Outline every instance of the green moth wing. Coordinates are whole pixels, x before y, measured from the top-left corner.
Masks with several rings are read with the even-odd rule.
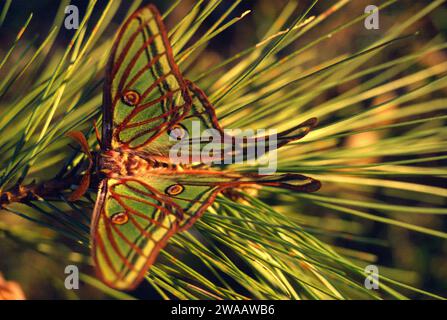
[[[175,139],[170,139],[169,134],[176,127],[184,130],[191,136],[193,122],[201,123],[201,130],[214,129],[224,138],[225,134],[218,122],[214,108],[203,91],[190,81],[184,79],[175,61],[164,24],[158,10],[151,4],[137,11],[129,17],[120,30],[113,46],[107,68],[104,89],[103,143],[105,148],[143,150],[148,153],[168,157],[170,148],[176,143]],[[306,134],[316,123],[315,118],[278,135],[278,147],[290,141],[298,139]],[[245,149],[262,141],[268,141],[270,137],[259,137],[243,141]],[[236,140],[231,137],[222,143],[223,149],[231,149]],[[222,156],[227,155],[222,151]]]
[[[113,45],[107,68],[103,95],[104,99],[103,114],[103,139],[104,147],[115,149],[122,147],[131,149],[146,148],[150,151],[159,152],[157,145],[149,145],[157,136],[161,135],[174,123],[180,119],[188,112],[191,103],[185,82],[174,60],[172,51],[162,19],[158,11],[152,4],[133,13],[122,26]]]
[[[94,211],[92,226],[92,254],[98,276],[107,284],[114,288],[128,290],[134,288],[141,280],[147,269],[154,261],[160,250],[165,244],[170,236],[177,231],[176,218],[174,208],[170,208],[167,203],[163,203],[146,183],[139,180],[115,179],[106,179],[102,182]]]
[[[171,236],[178,232],[188,229],[206,210],[214,201],[217,195],[225,190],[254,184],[284,188],[301,191],[311,191],[319,188],[319,182],[310,178],[299,175],[291,175],[263,176],[255,174],[247,175],[217,171],[190,169],[182,172],[173,173],[168,170],[155,173],[142,177],[126,177],[103,180],[95,208],[92,232],[93,246],[93,257],[99,277],[108,285],[115,288],[128,290],[134,288],[141,280]]]

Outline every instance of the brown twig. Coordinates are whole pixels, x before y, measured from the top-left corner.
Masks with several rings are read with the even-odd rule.
[[[58,195],[61,195],[63,191],[68,191],[72,185],[79,185],[81,177],[74,176],[64,179],[54,179],[40,184],[32,183],[28,185],[18,185],[11,189],[7,191],[0,193],[0,207],[4,207],[12,203],[23,203],[31,201],[40,200],[50,198],[54,198]]]

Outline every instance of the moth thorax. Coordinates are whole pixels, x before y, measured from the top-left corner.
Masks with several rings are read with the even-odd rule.
[[[133,154],[129,154],[127,158],[126,168],[128,176],[129,175],[141,175],[145,173],[148,170],[152,168],[152,162],[149,161],[139,156]]]
[[[101,171],[111,178],[116,177],[122,176],[126,176],[141,175],[142,174],[152,167],[151,162],[141,157],[130,152],[110,150],[103,153],[100,161],[100,165]]]

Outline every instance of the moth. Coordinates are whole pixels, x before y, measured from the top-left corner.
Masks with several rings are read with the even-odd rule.
[[[193,83],[183,77],[175,61],[165,26],[156,6],[148,5],[134,12],[121,27],[115,39],[107,66],[103,91],[103,118],[100,142],[101,150],[97,160],[97,169],[102,179],[100,184],[91,224],[91,252],[99,278],[110,287],[122,290],[131,290],[138,285],[170,237],[191,227],[215,200],[218,194],[246,186],[258,185],[285,188],[295,191],[312,192],[320,189],[320,181],[298,174],[264,175],[251,173],[244,174],[220,170],[198,164],[173,164],[169,156],[169,150],[176,142],[169,138],[173,131],[180,137],[188,133],[194,121],[200,122],[204,128],[212,128],[224,134],[216,116],[215,110],[204,92]],[[305,136],[318,122],[313,118],[277,135],[277,148]],[[85,139],[75,134],[74,138],[82,143],[84,151],[90,155]],[[269,136],[251,138],[251,143],[268,142]],[[86,190],[77,190],[73,198],[77,198]]]

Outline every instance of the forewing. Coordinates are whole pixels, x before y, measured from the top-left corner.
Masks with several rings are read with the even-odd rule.
[[[143,181],[136,179],[121,180],[107,179],[102,182],[94,212],[92,227],[92,253],[98,274],[103,281],[110,286],[119,289],[130,289],[135,287],[141,280],[149,266],[153,263],[161,249],[166,243],[170,236],[177,231],[177,221],[178,208],[171,204],[165,203],[158,197],[158,193]]]
[[[112,287],[126,290],[134,288],[141,280],[147,270],[154,262],[160,251],[166,244],[168,239],[181,229],[185,229],[186,224],[191,225],[206,209],[212,202],[218,191],[219,186],[211,182],[221,181],[219,177],[200,176],[196,177],[189,175],[164,173],[135,178],[107,179],[102,181],[93,215],[92,232],[92,254],[99,277],[107,284]],[[176,186],[182,187],[181,197],[177,197],[175,193],[171,192]],[[185,184],[187,179],[194,179],[193,184]]]
[[[129,17],[120,30],[113,46],[107,69],[104,90],[103,148],[111,148],[126,147],[132,149],[146,149],[155,138],[165,133],[168,128],[187,114],[191,103],[186,86],[178,67],[175,63],[166,30],[160,15],[154,6],[150,5],[137,11]]]

